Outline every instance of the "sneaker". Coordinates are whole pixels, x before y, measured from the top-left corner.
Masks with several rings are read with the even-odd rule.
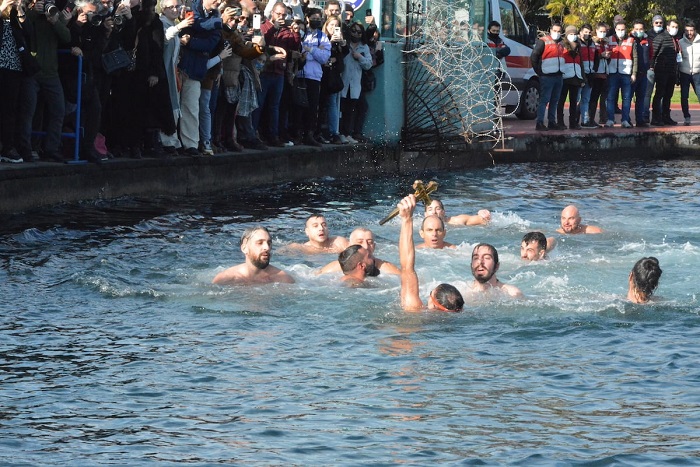
[[[597,129],[599,126],[594,122],[583,122],[585,123],[581,124],[581,128],[588,129]]]
[[[201,155],[198,149],[197,149],[193,147],[189,147],[189,148],[184,149],[184,154],[193,157],[198,157]]]
[[[686,126],[690,126],[691,124],[691,117],[685,117],[684,120],[684,125]]]
[[[268,149],[268,146],[264,144],[261,140],[257,139],[253,140],[240,142],[245,149],[266,150]]]
[[[280,140],[276,138],[272,139],[271,139],[268,141],[268,145],[271,147],[275,147],[282,148],[286,147],[286,143],[285,143]]]
[[[294,141],[290,140],[285,142],[284,143],[284,147],[291,147],[295,146],[295,145]]]
[[[330,140],[330,144],[339,145],[340,145],[344,144],[341,139],[340,136],[341,135],[333,135]]]
[[[671,125],[674,126],[678,124],[678,123],[679,122],[675,121],[669,117],[665,119],[663,119],[663,123],[667,125]]]
[[[567,128],[567,127],[564,123],[560,122],[556,124],[555,127],[556,130],[566,130]]]
[[[345,136],[341,134],[339,134],[338,137],[340,138],[341,144],[345,144],[343,145],[349,144],[349,142]]]
[[[0,156],[0,161],[10,163],[22,163],[25,161],[13,147],[7,154]]]
[[[345,136],[345,137],[349,144],[356,144],[359,142],[356,140],[351,136]]]
[[[652,126],[664,126],[664,124],[663,122],[658,120],[653,120],[653,118],[650,124]]]
[[[613,128],[614,126],[614,122],[613,120],[609,120],[605,123],[605,127],[608,128]]]
[[[624,128],[629,129],[629,128],[633,128],[632,124],[630,122],[626,121],[622,121],[621,125],[623,129]]]
[[[548,131],[548,127],[541,122],[537,122],[536,124],[536,128],[534,128],[538,131]]]
[[[206,156],[213,156],[214,152],[210,141],[206,140],[202,143],[202,154]]]
[[[51,161],[53,162],[64,163],[65,161],[64,157],[59,153],[45,153],[42,155],[42,159],[45,160]]]
[[[353,134],[352,137],[359,143],[365,143],[369,142],[369,140],[361,134],[357,133],[359,134]]]
[[[310,134],[307,134],[303,139],[303,144],[308,146],[321,147],[322,147],[322,144],[318,141]]]
[[[556,122],[549,122],[547,128],[550,130],[558,130]]]
[[[642,128],[649,127],[649,123],[645,121],[641,121],[636,124],[636,125],[638,128]]]

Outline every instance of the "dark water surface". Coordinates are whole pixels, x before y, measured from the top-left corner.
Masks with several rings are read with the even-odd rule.
[[[338,276],[316,276],[314,270],[333,256],[306,257],[283,251],[284,244],[303,239],[303,222],[310,212],[324,212],[334,233],[347,236],[355,226],[368,225],[376,232],[379,257],[398,263],[398,222],[376,225],[406,191],[413,179],[329,180],[286,185],[224,196],[152,200],[129,200],[59,208],[10,221],[0,237],[0,405],[0,463],[18,465],[130,465],[180,463],[207,465],[220,463],[321,465],[462,463],[480,465],[700,465],[700,217],[700,161],[660,161],[635,163],[521,164],[460,173],[424,175],[437,180],[448,214],[472,213],[487,207],[494,215],[490,226],[449,229],[447,240],[459,246],[453,251],[418,251],[417,264],[423,298],[438,282],[451,282],[464,291],[468,283],[470,250],[479,240],[495,244],[501,256],[500,280],[519,286],[527,298],[517,302],[499,297],[471,300],[462,314],[402,313],[398,304],[399,279],[379,276],[369,289],[348,290],[337,286]],[[222,288],[209,284],[217,271],[243,260],[237,243],[243,229],[258,222],[269,226],[278,250],[271,261],[296,276],[297,284]],[[519,260],[519,240],[526,231],[541,229],[553,235],[562,206],[576,202],[585,220],[606,229],[602,235],[561,238],[548,262],[527,264]],[[657,256],[664,271],[655,303],[641,307],[624,301],[630,268],[641,256]]]

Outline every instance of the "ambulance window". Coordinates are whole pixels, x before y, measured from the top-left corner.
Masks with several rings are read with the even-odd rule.
[[[501,20],[501,34],[511,39],[523,44],[527,44],[528,39],[527,34],[527,30],[521,15],[516,5],[506,0],[499,0],[499,5]]]

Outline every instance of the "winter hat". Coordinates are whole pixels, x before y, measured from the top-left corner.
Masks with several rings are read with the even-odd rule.
[[[652,19],[652,23],[660,20],[661,21],[664,23],[665,23],[665,21],[662,15],[655,15]]]
[[[565,30],[565,34],[578,34],[578,30],[576,26],[570,25],[568,26],[567,26]]]

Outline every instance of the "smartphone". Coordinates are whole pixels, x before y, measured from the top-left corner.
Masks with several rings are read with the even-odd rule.
[[[366,18],[368,16],[372,16],[372,11],[369,7],[368,10],[367,8],[365,14]]]
[[[261,15],[259,14],[254,14],[253,17],[253,29],[256,31],[260,31],[261,27]]]
[[[339,35],[341,31],[341,28],[339,27],[335,27],[334,29],[334,33],[335,35]]]

